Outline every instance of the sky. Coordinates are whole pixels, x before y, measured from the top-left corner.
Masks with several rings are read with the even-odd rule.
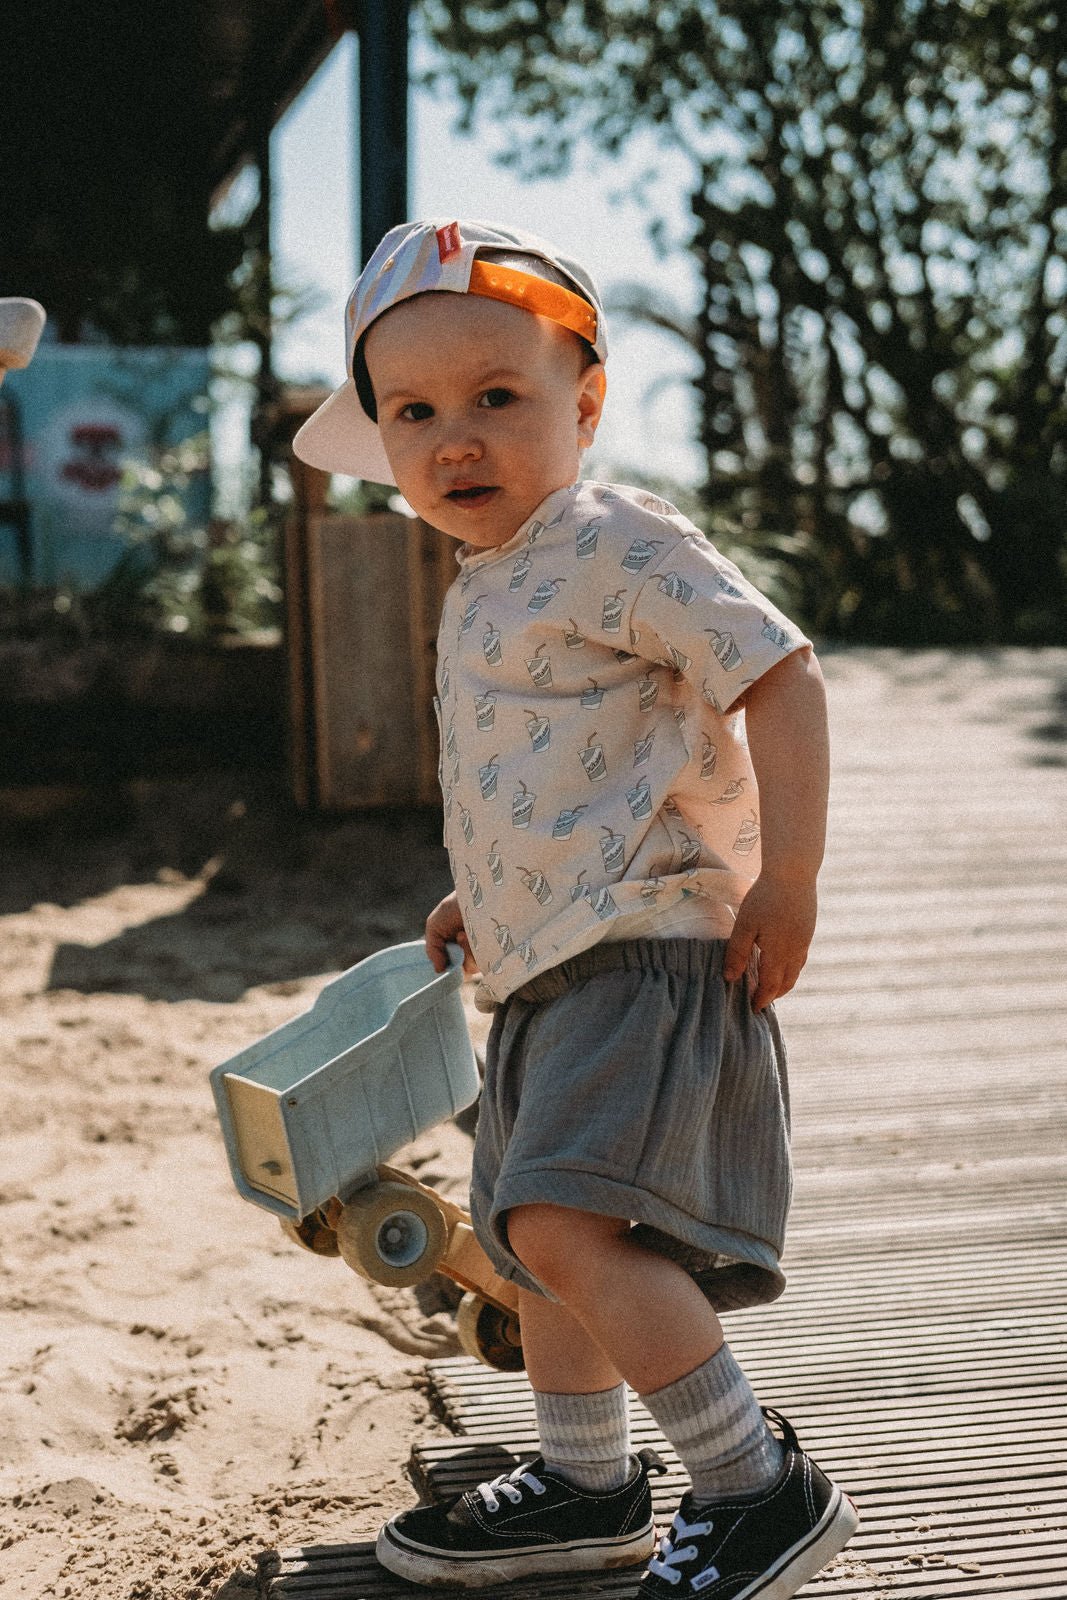
[[[578,155],[573,172],[565,178],[524,183],[491,159],[502,130],[484,130],[465,140],[454,133],[455,106],[418,88],[412,94],[409,195],[411,215],[469,216],[521,225],[547,237],[587,265],[605,296],[619,283],[636,281],[660,287],[687,310],[694,303],[695,277],[683,250],[665,262],[658,260],[647,238],[645,213],[636,201],[612,198],[626,189],[653,152],[637,148],[624,164],[612,163],[591,150]],[[344,381],[343,308],[356,274],[356,103],[357,41],[348,33],[278,126],[271,146],[274,181],[273,245],[278,279],[320,290],[323,307],[278,337],[276,361],[279,376],[294,382],[318,377],[334,385]],[[602,476],[623,477],[629,468],[691,484],[699,478],[700,456],[691,442],[692,404],[685,380],[691,364],[684,349],[667,334],[629,327],[609,317],[609,401],[589,470]],[[682,172],[667,163],[656,211],[685,229]]]

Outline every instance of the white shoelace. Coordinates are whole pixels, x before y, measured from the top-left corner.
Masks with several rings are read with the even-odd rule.
[[[502,1475],[491,1481],[478,1484],[475,1491],[480,1496],[489,1512],[494,1513],[500,1509],[500,1493],[513,1504],[519,1504],[522,1499],[522,1490],[518,1485],[523,1485],[531,1490],[536,1496],[545,1493],[545,1485],[524,1467],[520,1466],[511,1473]]]
[[[662,1537],[656,1557],[652,1558],[649,1565],[650,1572],[674,1585],[681,1581],[683,1575],[677,1568],[698,1557],[699,1551],[695,1544],[683,1544],[679,1541],[710,1534],[714,1526],[710,1520],[687,1524],[679,1513],[675,1517],[668,1533]]]

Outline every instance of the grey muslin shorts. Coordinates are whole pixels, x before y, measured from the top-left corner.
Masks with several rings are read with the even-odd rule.
[[[785,1050],[773,1010],[751,1011],[749,978],[727,985],[721,975],[725,941],[641,939],[599,944],[534,979],[497,1007],[490,1036],[472,1172],[471,1211],[476,1233],[500,1274],[530,1290],[546,1294],[508,1247],[507,1212],[522,1204],[542,1202],[631,1220],[638,1241],[679,1261],[719,1311],[767,1302],[780,1296],[786,1282],[779,1265],[792,1186]]]

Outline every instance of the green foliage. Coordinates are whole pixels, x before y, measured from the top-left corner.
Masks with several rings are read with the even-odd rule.
[[[1052,0],[706,0],[493,0],[425,0],[424,23],[439,52],[436,77],[459,93],[465,123],[522,120],[522,137],[509,139],[510,162],[523,174],[564,170],[578,147],[619,153],[640,130],[686,158],[691,172],[689,232],[675,240],[653,211],[649,227],[662,249],[692,252],[702,285],[696,313],[684,314],[651,293],[620,289],[621,313],[671,331],[691,352],[709,507],[726,509],[750,538],[778,546],[812,624],[847,636],[1063,638],[1067,519],[1067,11]]]

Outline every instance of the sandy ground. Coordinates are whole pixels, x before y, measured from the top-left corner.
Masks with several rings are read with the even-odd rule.
[[[441,1429],[426,1399],[424,1359],[456,1351],[453,1319],[439,1290],[392,1291],[364,1284],[338,1261],[315,1258],[287,1240],[270,1214],[241,1200],[231,1184],[208,1085],[209,1068],[311,1003],[327,978],[380,946],[418,936],[427,910],[448,885],[437,817],[427,812],[308,823],[265,781],[220,775],[94,798],[36,824],[6,822],[0,907],[0,998],[4,1099],[0,1136],[0,1595],[227,1599],[250,1590],[259,1549],[363,1536],[413,1496],[403,1470],[413,1441]],[[426,1180],[462,1195],[470,1139],[452,1124],[420,1140],[409,1161]]]

